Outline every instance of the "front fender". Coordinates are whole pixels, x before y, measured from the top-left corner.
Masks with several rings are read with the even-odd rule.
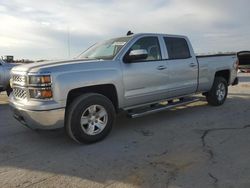
[[[109,84],[113,84],[117,90],[117,94],[119,106],[124,102],[120,99],[122,99],[123,91],[121,75],[120,71],[116,69],[101,69],[97,70],[90,70],[78,71],[67,73],[66,72],[52,77],[52,82],[54,99],[59,102],[64,106],[66,106],[66,102],[68,94],[71,90],[84,87],[99,85]]]

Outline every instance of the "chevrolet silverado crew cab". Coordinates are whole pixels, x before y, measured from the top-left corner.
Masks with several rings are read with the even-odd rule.
[[[130,117],[138,117],[195,101],[198,99],[190,96],[202,92],[206,97],[208,104],[215,106],[222,105],[226,99],[229,85],[234,85],[238,83],[237,74],[237,55],[226,56],[196,57],[188,38],[183,36],[160,34],[134,34],[127,36],[111,39],[95,44],[80,55],[78,59],[61,61],[35,63],[13,67],[11,79],[13,91],[10,97],[10,102],[15,118],[25,125],[33,129],[54,129],[64,127],[67,133],[71,138],[80,143],[87,142],[95,142],[104,138],[111,131],[117,112],[126,111]]]

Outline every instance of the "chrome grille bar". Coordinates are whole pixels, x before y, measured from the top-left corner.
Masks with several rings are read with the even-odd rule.
[[[27,99],[27,90],[24,88],[15,88],[17,87],[13,88],[13,94],[14,98],[19,100],[23,100]]]
[[[27,77],[24,75],[13,74],[12,77],[12,81],[13,85],[19,85],[24,86],[26,83]]]

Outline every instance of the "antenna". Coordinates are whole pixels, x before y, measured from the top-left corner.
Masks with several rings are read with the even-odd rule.
[[[133,35],[134,33],[130,31],[128,31],[127,34],[127,36]]]
[[[68,56],[70,59],[71,54],[70,43],[70,30],[68,25],[67,30],[67,38],[68,52]]]

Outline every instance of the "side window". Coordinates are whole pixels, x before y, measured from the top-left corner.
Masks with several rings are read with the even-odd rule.
[[[183,59],[191,57],[188,45],[185,39],[183,38],[165,37],[164,38],[165,44],[166,44],[169,57],[169,59]]]
[[[130,51],[132,50],[143,49],[147,50],[148,54],[147,60],[146,58],[145,61],[161,60],[161,53],[159,44],[158,37],[143,37],[134,43],[130,49]]]

